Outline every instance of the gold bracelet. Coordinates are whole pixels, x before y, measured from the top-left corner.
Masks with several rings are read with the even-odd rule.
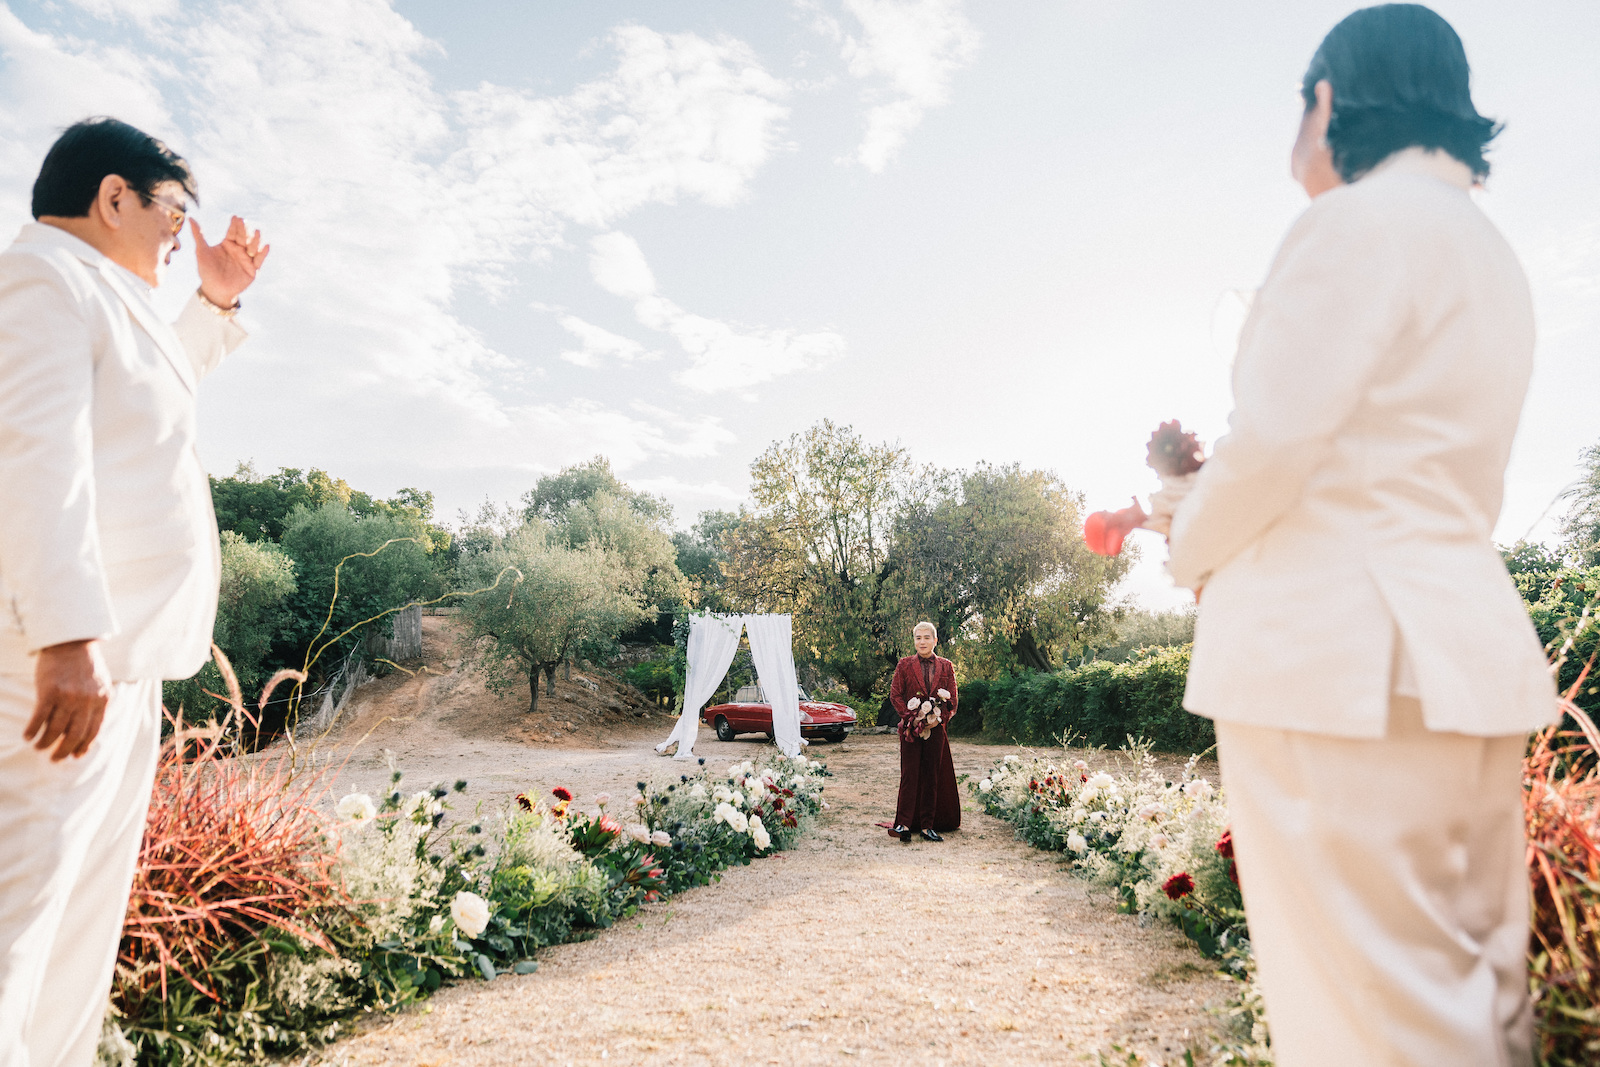
[[[242,305],[240,301],[236,298],[232,307],[223,307],[217,304],[206,296],[201,288],[197,288],[197,296],[203,305],[218,315],[230,319],[239,311]]]

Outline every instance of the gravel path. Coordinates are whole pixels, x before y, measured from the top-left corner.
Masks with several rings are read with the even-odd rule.
[[[422,1067],[546,1064],[1017,1064],[1090,1062],[1114,1041],[1135,1045],[1167,1063],[1210,1025],[1204,1007],[1225,995],[1229,986],[1176,931],[1117,914],[1108,893],[1090,893],[1058,860],[1015,841],[1010,827],[964,803],[963,829],[940,844],[895,842],[872,823],[892,817],[899,766],[893,735],[861,737],[812,749],[835,773],[825,794],[830,804],[796,850],[726,872],[722,882],[652,905],[593,941],[542,950],[537,974],[458,984],[398,1016],[369,1018],[362,1032],[323,1051],[323,1064]],[[468,798],[566,784],[585,802],[597,790],[621,793],[640,777],[672,773],[674,765],[649,750],[671,727],[659,715],[611,733],[601,747],[540,748],[521,741],[456,737],[429,712],[428,681],[414,682],[417,713],[380,728],[344,768],[340,788],[382,782],[381,746],[398,747],[409,787],[464,775],[473,781]],[[700,751],[716,769],[764,750],[756,744],[716,742],[703,730]],[[953,747],[958,772],[979,772],[1003,749],[956,740]]]

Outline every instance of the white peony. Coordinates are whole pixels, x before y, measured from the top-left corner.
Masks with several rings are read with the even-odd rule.
[[[668,847],[672,844],[672,839],[669,833],[663,830],[657,830],[650,834],[650,843],[658,847]]]
[[[980,781],[978,788],[979,788],[980,793],[988,794],[992,789],[993,785],[992,779],[986,777]]]
[[[483,898],[469,891],[458,891],[451,902],[451,915],[458,929],[469,938],[476,938],[482,934],[489,920],[489,906]]]
[[[771,839],[759,816],[751,816],[749,824],[749,831],[753,841],[759,850],[764,851],[771,847]]]
[[[1214,788],[1208,780],[1202,778],[1191,781],[1185,785],[1183,791],[1189,798],[1202,803],[1209,800],[1214,792]]]
[[[942,688],[937,690],[937,695],[940,699],[949,700],[952,695],[946,690]]]
[[[1070,850],[1075,853],[1082,853],[1086,851],[1088,846],[1085,838],[1079,833],[1074,832],[1068,835],[1067,841],[1067,845]]]
[[[363,793],[351,793],[342,798],[337,804],[336,811],[341,818],[358,823],[368,821],[377,815],[377,808],[371,797]]]

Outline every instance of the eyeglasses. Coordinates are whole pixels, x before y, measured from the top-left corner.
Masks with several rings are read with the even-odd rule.
[[[157,205],[166,211],[171,221],[171,233],[175,235],[179,234],[186,220],[187,210],[185,205],[175,203],[154,195],[141,194],[141,198],[147,202]]]

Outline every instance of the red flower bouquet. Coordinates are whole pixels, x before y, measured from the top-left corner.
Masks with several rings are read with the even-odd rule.
[[[1147,444],[1147,463],[1161,479],[1163,493],[1185,491],[1204,461],[1203,449],[1196,435],[1185,431],[1177,420],[1161,423]],[[1156,506],[1154,515],[1146,512],[1135,499],[1130,507],[1113,512],[1101,511],[1088,515],[1083,528],[1084,542],[1091,551],[1104,556],[1118,556],[1126,536],[1133,530],[1147,527],[1153,517],[1170,520],[1170,510],[1163,515],[1161,507]],[[1153,505],[1161,502],[1153,497]]]

